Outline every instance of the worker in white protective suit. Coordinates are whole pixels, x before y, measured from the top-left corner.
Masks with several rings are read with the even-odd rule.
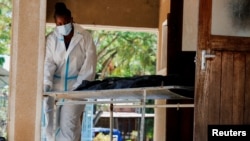
[[[85,30],[78,25],[73,23],[73,19],[70,11],[65,4],[60,2],[61,3],[56,3],[54,16],[56,27],[53,32],[49,34],[46,38],[46,50],[44,72],[44,91],[48,92],[51,91],[71,91],[78,87],[84,79],[89,81],[94,80],[95,76],[96,66],[96,48],[94,44],[93,40],[90,34]],[[52,110],[53,108],[53,99],[47,97],[44,102],[45,116],[44,121],[46,140],[47,141],[53,140],[53,134],[55,134],[56,141],[80,141],[81,129],[81,117],[84,110],[84,105],[61,105],[59,113],[60,117],[59,122],[59,128],[57,128],[56,133],[53,130],[53,120],[52,122],[53,114]]]

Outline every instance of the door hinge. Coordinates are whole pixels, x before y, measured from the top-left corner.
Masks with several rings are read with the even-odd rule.
[[[202,52],[201,59],[201,70],[205,70],[206,68],[206,60],[209,59],[217,57],[213,54],[207,54],[206,50],[202,50],[201,54]]]

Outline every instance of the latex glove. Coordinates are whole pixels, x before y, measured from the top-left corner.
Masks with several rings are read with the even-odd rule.
[[[52,90],[51,89],[49,85],[45,85],[44,88],[44,92],[48,92]]]

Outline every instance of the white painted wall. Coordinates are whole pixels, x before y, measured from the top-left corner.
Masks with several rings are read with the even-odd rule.
[[[198,42],[198,16],[199,0],[184,0],[183,18],[183,33],[182,46],[182,50],[185,51],[196,51]]]

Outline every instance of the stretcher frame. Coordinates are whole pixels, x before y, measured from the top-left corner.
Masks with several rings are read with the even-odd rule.
[[[57,116],[56,112],[57,106],[61,105],[70,104],[110,104],[110,141],[112,141],[113,137],[113,110],[114,106],[117,107],[122,107],[141,108],[141,119],[139,136],[140,141],[143,141],[144,134],[145,114],[145,108],[189,108],[194,107],[194,104],[179,104],[149,105],[146,104],[146,100],[151,99],[151,100],[164,99],[166,100],[171,99],[193,99],[173,92],[172,93],[171,89],[193,90],[193,87],[183,86],[178,86],[167,86],[151,87],[131,88],[119,89],[97,90],[86,90],[78,91],[56,92],[47,92],[42,96],[50,96],[54,98],[54,107],[53,130],[56,131]],[[119,103],[138,103],[138,99],[140,102],[140,104],[130,105],[113,105]],[[58,101],[60,99],[67,99],[71,100],[62,102]],[[54,141],[55,141],[55,134],[53,134]],[[102,101],[98,101],[98,99],[101,100]]]

